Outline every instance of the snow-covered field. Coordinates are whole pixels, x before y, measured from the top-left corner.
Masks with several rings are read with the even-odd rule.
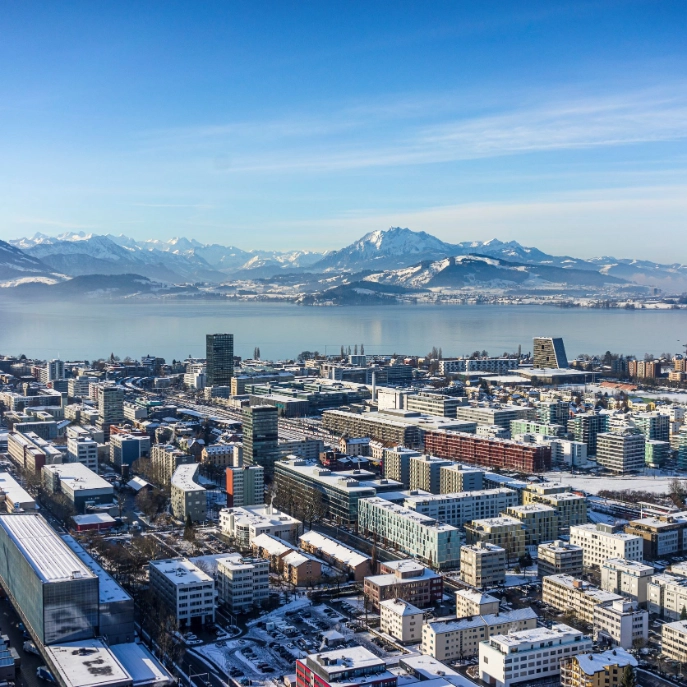
[[[581,490],[595,494],[604,489],[615,490],[641,490],[659,494],[668,492],[670,483],[675,478],[671,476],[608,476],[598,477],[583,475],[573,475],[563,472],[551,472],[544,475],[551,482],[560,482],[570,486],[574,489]]]

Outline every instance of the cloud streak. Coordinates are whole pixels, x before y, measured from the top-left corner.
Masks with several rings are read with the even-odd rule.
[[[232,172],[332,172],[380,167],[423,165],[546,152],[609,147],[682,140],[687,139],[687,101],[679,84],[669,88],[604,95],[558,97],[494,112],[461,112],[455,97],[406,97],[397,101],[368,106],[356,105],[316,117],[310,114],[301,119],[292,115],[283,120],[223,125],[162,132],[151,138],[154,145],[171,152],[194,151],[201,157],[212,156],[214,169]]]

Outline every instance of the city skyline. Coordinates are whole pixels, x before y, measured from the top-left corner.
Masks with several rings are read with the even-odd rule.
[[[661,238],[643,245],[642,257],[663,262],[687,261],[678,248],[686,208],[684,58],[680,28],[685,9],[678,3],[613,2],[604,4],[546,3],[417,7],[405,3],[386,10],[354,4],[336,8],[285,4],[278,7],[208,4],[201,10],[170,5],[131,9],[118,6],[55,8],[28,4],[8,9],[2,55],[14,65],[5,82],[5,106],[0,113],[3,129],[2,239],[76,231],[159,239],[178,236],[254,249],[336,249],[369,231],[398,225],[426,231],[448,242],[491,239],[516,240],[554,254],[634,256],[617,249],[650,233]]]

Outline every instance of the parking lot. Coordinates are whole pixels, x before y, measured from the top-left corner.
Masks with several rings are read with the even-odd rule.
[[[309,599],[303,597],[249,622],[247,632],[239,639],[223,640],[192,649],[193,653],[211,661],[214,665],[241,684],[263,684],[295,671],[294,660],[316,652],[323,646],[323,635],[335,630],[341,637],[334,635],[336,641],[348,644],[362,644],[381,657],[390,657],[399,653],[397,649],[369,632],[359,632],[355,622],[357,607],[347,607],[345,602],[324,603],[313,605]]]

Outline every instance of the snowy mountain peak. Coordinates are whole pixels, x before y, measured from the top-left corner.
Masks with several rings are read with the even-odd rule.
[[[371,249],[384,256],[424,253],[429,250],[446,250],[449,245],[424,231],[417,232],[406,228],[392,227],[387,230],[378,230],[368,233],[348,248],[369,254]]]

